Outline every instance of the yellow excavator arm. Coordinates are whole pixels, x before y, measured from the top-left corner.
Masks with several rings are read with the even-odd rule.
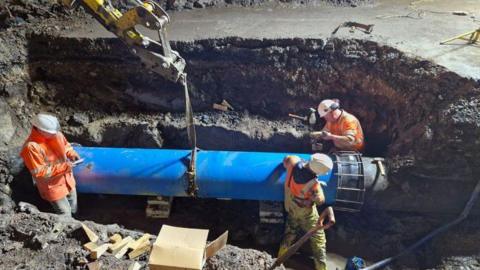
[[[124,13],[121,12],[113,6],[109,0],[60,0],[64,6],[71,7],[78,3],[85,8],[108,30],[113,33],[130,47],[132,52],[139,57],[146,66],[153,71],[169,80],[176,82],[184,76],[185,60],[175,51],[171,49],[169,42],[166,37],[166,26],[170,22],[170,18],[166,12],[157,4],[152,1],[146,1],[142,3],[137,0],[138,5]],[[137,24],[158,32],[159,42],[141,34],[136,28]]]

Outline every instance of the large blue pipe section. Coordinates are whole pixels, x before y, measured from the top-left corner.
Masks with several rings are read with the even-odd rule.
[[[78,192],[89,193],[136,195],[172,196],[177,197],[187,196],[186,190],[187,184],[186,172],[188,167],[191,150],[144,149],[80,147],[74,148],[85,161],[74,169]],[[286,172],[282,164],[283,158],[290,153],[247,152],[227,151],[205,151],[201,150],[197,153],[196,172],[196,180],[198,187],[198,197],[205,198],[219,198],[281,201],[284,197],[284,184]],[[337,166],[326,175],[320,176],[319,180],[325,183],[324,191],[327,203],[331,204],[335,203],[337,188],[337,178],[335,174]],[[310,159],[308,154],[295,154],[306,160]]]

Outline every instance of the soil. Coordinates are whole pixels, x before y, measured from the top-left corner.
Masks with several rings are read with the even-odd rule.
[[[208,8],[231,7],[247,7],[270,6],[279,4],[285,6],[297,7],[300,6],[336,6],[334,7],[342,6],[353,7],[371,5],[375,4],[375,0],[283,0],[279,1],[263,0],[161,0],[154,1],[161,5],[163,9],[176,11]],[[127,0],[113,0],[113,4],[123,11],[124,11],[134,6],[134,2]]]
[[[3,269],[85,269],[86,263],[90,261],[88,252],[80,247],[89,241],[81,226],[81,222],[71,218],[40,212],[35,206],[25,203],[20,203],[16,213],[2,214],[1,227],[1,247],[2,257],[1,261]],[[273,263],[271,255],[255,250],[242,249],[228,245],[214,256],[208,259],[204,269],[232,269],[232,265],[237,269],[264,269]],[[113,234],[119,234],[125,237],[130,236],[136,239],[142,236],[141,232],[123,229],[117,225],[102,225],[87,221],[82,222],[99,236],[99,243],[107,243]],[[133,261],[125,258],[118,259],[108,253],[96,260],[103,269],[127,269]],[[134,261],[138,261],[144,268],[148,262],[148,256],[143,255]],[[151,241],[155,241],[155,235]]]
[[[172,42],[172,47],[186,59],[197,130],[198,144],[202,149],[309,152],[308,132],[315,128],[287,117],[288,113],[304,114],[326,97],[340,98],[342,106],[359,117],[367,137],[366,156],[385,156],[388,163],[390,187],[378,196],[376,203],[360,213],[338,213],[336,226],[327,232],[329,250],[346,256],[359,255],[372,261],[395,254],[460,212],[477,180],[480,137],[480,82],[420,57],[413,57],[392,46],[366,39],[270,38],[221,37]],[[67,139],[89,146],[186,148],[187,144],[183,112],[183,98],[181,88],[146,70],[119,40],[106,37],[72,37],[62,34],[71,29],[80,29],[92,20],[81,10],[67,11],[48,1],[10,1],[2,4],[10,9],[0,9],[0,192],[2,255],[0,265],[13,270],[18,264],[25,269],[50,268],[55,269],[75,269],[83,267],[79,263],[87,254],[81,247],[83,240],[78,234],[78,221],[40,212],[30,205],[19,207],[20,200],[35,204],[43,211],[49,211],[48,205],[40,200],[17,153],[29,131],[29,119],[40,110],[57,113]],[[210,228],[214,238],[226,229],[231,231],[231,243],[241,247],[229,246],[207,262],[206,269],[262,269],[272,261],[279,238],[270,245],[255,244],[256,202],[177,199],[171,219],[152,221],[143,217],[145,198],[80,195],[80,220],[94,220],[88,223],[105,238],[116,231],[126,235],[138,235],[142,232],[157,234],[162,223]],[[442,235],[394,265],[394,269],[455,269],[466,265],[472,269],[479,268],[477,219],[473,217],[451,231]],[[130,262],[107,256],[100,260],[107,269],[126,268]],[[212,109],[212,104],[223,100],[231,103],[235,111],[225,112]],[[66,229],[55,239],[48,238],[54,224],[64,224]],[[199,2],[177,2],[176,10]],[[116,225],[97,225],[117,222],[131,230],[126,230]],[[473,214],[478,215],[478,207],[474,207]]]

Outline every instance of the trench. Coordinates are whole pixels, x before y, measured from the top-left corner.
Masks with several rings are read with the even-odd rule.
[[[472,122],[458,122],[459,107],[476,110],[474,91],[480,89],[477,82],[463,78],[426,60],[412,58],[393,48],[372,42],[359,40],[329,40],[335,50],[325,49],[326,39],[295,39],[259,40],[234,38],[177,42],[171,45],[187,60],[187,68],[197,129],[198,146],[202,149],[309,153],[308,131],[321,128],[322,122],[313,127],[288,117],[288,113],[303,115],[325,98],[339,98],[343,108],[357,116],[362,124],[366,139],[365,156],[383,156],[387,158],[392,186],[377,196],[375,206],[368,207],[360,213],[338,213],[336,227],[327,233],[329,251],[346,256],[358,255],[370,260],[376,260],[399,251],[461,209],[474,183],[476,152],[464,145],[476,131],[469,131]],[[183,115],[183,94],[179,86],[171,83],[143,68],[140,62],[116,39],[80,39],[31,34],[28,40],[28,70],[31,82],[28,88],[28,99],[38,108],[62,115],[62,127],[68,138],[85,146],[188,148]],[[80,218],[103,223],[117,223],[130,229],[139,229],[155,234],[163,223],[182,226],[208,228],[212,238],[229,229],[232,243],[241,247],[265,250],[274,256],[279,238],[265,239],[267,246],[254,235],[258,225],[258,201],[231,201],[178,198],[174,201],[170,220],[154,220],[145,218],[145,198],[119,195],[88,195],[79,196]],[[459,249],[443,247],[440,241],[431,243],[415,254],[398,262],[397,267],[431,268],[447,254],[457,254]],[[12,184],[14,201],[26,201],[39,205],[41,210],[49,211],[48,205],[41,201],[31,184],[28,172],[23,171]],[[235,108],[231,113],[212,110],[212,104],[226,100]],[[296,269],[308,269],[310,261],[306,256],[294,260]],[[463,126],[462,132],[445,132],[453,127]],[[474,246],[462,246],[462,252],[474,252]],[[464,229],[473,229],[470,222]]]

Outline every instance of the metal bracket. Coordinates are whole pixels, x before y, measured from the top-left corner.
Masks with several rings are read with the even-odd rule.
[[[352,151],[339,151],[334,153],[336,158],[335,163],[337,167],[337,173],[335,174],[337,177],[337,190],[335,202],[336,202],[335,209],[338,210],[352,212],[359,212],[364,202],[365,192],[365,180],[363,164],[360,153]]]

